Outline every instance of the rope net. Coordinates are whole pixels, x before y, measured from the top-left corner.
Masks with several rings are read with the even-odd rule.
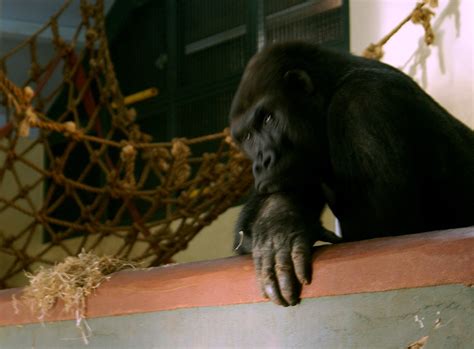
[[[58,22],[73,1],[69,0],[39,31],[0,58],[0,105],[6,116],[6,123],[0,126],[0,255],[0,289],[20,284],[23,271],[32,272],[41,265],[53,264],[69,256],[77,255],[84,249],[142,263],[149,266],[165,263],[177,252],[186,248],[189,241],[204,227],[209,224],[247,192],[252,182],[250,164],[233,145],[228,130],[192,139],[174,139],[170,142],[153,142],[152,137],[141,131],[135,120],[136,112],[128,108],[121,93],[109,54],[105,31],[103,1],[80,1],[81,22],[69,41],[61,36]],[[14,84],[8,76],[8,68],[19,57],[29,57],[30,67],[26,81]],[[45,36],[51,37],[53,49],[47,62],[39,60],[38,47]],[[193,149],[204,144],[213,149],[211,153],[193,154]],[[79,164],[77,154],[85,154],[86,161]],[[9,224],[13,217],[22,224]],[[25,139],[34,130],[35,135]]]

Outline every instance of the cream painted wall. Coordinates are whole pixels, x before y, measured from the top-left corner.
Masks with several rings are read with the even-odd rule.
[[[187,249],[176,254],[173,258],[173,260],[180,263],[202,260],[214,259],[226,257],[233,255],[232,247],[233,241],[233,230],[235,222],[242,207],[238,206],[228,210],[209,226],[203,229],[189,244]]]

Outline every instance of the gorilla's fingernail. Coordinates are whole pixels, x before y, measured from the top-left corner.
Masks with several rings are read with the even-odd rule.
[[[242,230],[238,232],[239,236],[239,240],[240,239],[238,244],[234,249],[234,251],[238,251],[241,246],[242,246],[244,238],[244,234],[243,230]]]

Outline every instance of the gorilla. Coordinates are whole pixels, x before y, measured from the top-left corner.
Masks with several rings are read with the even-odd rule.
[[[264,296],[283,306],[298,304],[302,285],[311,282],[312,247],[316,241],[343,242],[474,225],[474,131],[456,119],[428,95],[409,77],[391,66],[375,61],[301,42],[287,42],[270,46],[255,55],[247,65],[231,106],[230,115],[231,134],[236,143],[252,162],[255,189],[244,207],[236,224],[235,248],[239,254],[252,253],[257,276]],[[326,203],[341,223],[342,239],[323,228],[319,219]]]

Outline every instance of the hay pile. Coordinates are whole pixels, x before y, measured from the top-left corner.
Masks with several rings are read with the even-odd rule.
[[[102,282],[110,278],[109,274],[128,268],[132,268],[136,266],[129,261],[125,261],[107,256],[98,256],[84,250],[76,257],[67,257],[63,262],[58,264],[51,268],[40,267],[38,271],[34,274],[25,273],[29,280],[29,285],[24,288],[21,297],[21,301],[28,305],[33,313],[37,316],[39,320],[43,321],[59,300],[63,302],[64,306],[63,311],[67,313],[74,312],[76,320],[76,325],[80,330],[86,344],[90,329],[85,322],[86,314],[86,299],[93,291],[99,287]],[[18,300],[14,299],[14,303],[16,308]]]

